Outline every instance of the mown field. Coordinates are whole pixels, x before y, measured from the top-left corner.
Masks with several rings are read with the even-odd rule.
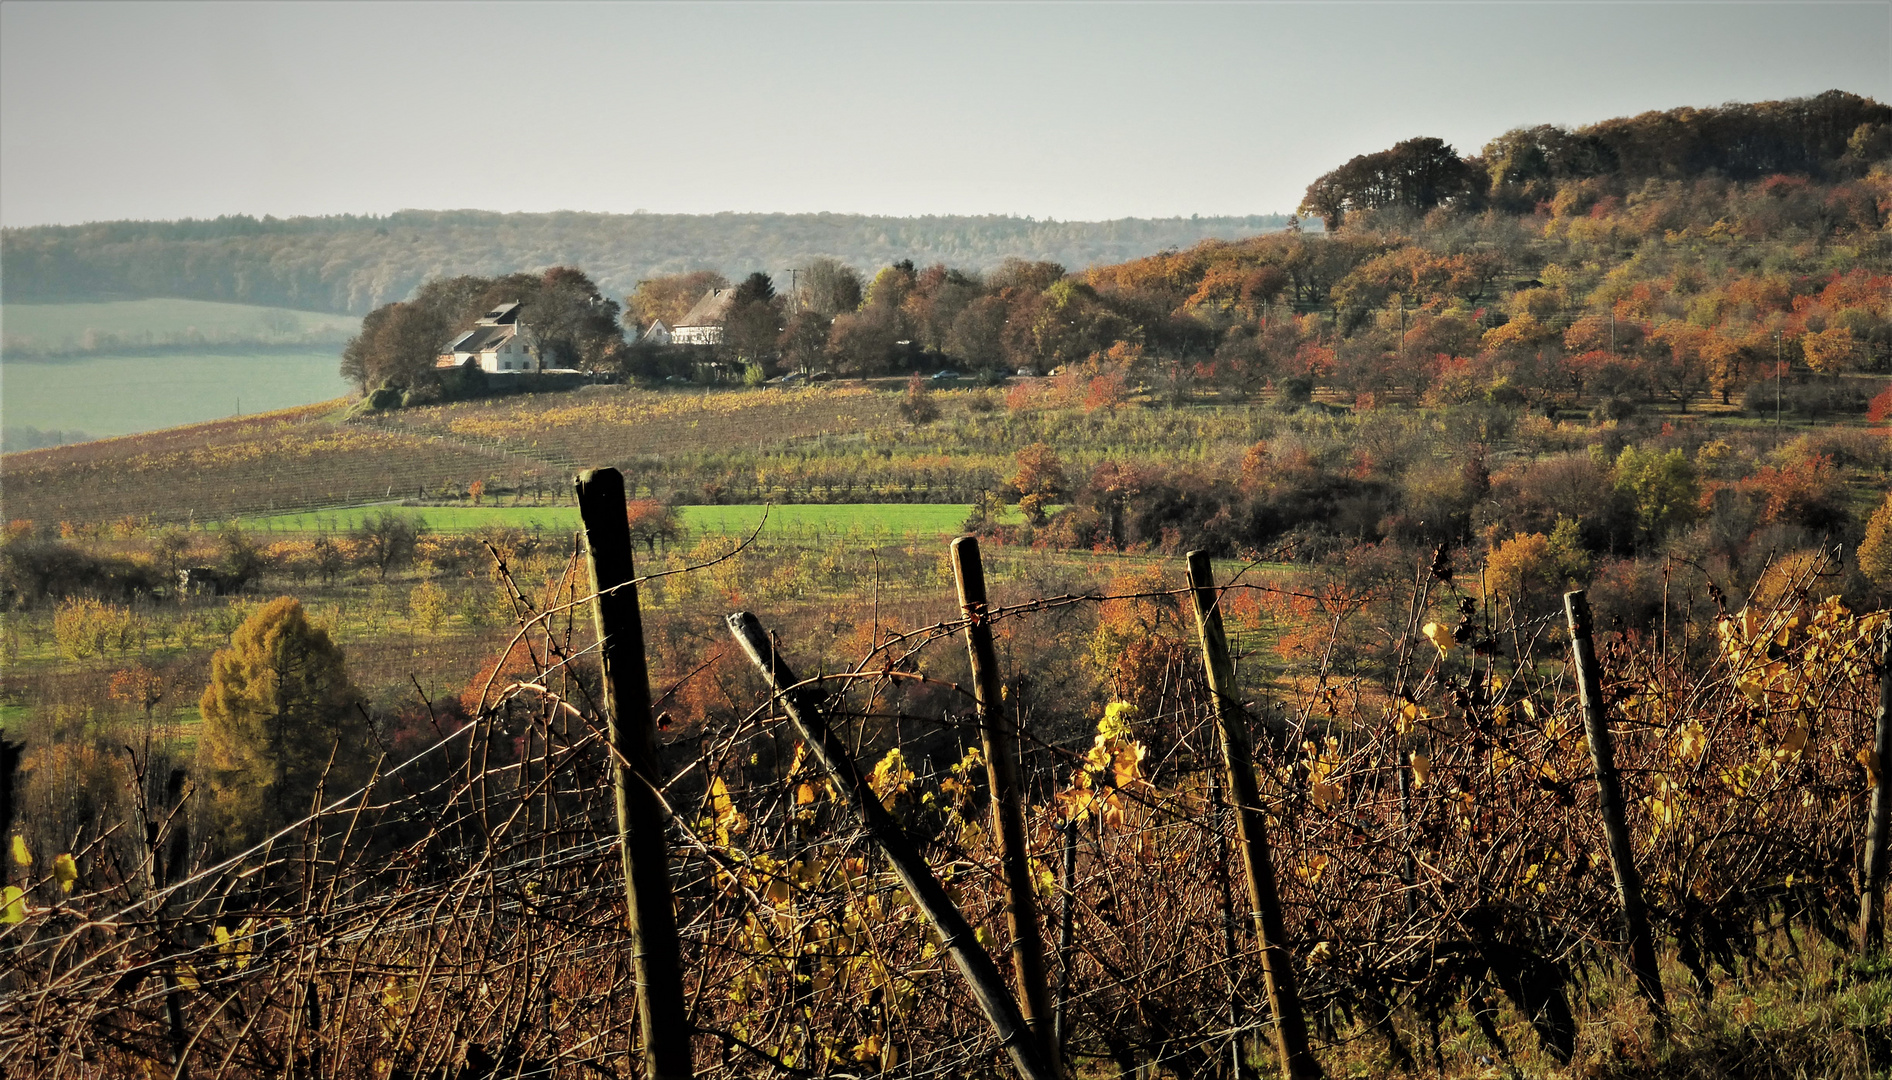
[[[155,346],[224,345],[310,346],[319,344],[337,346],[359,330],[359,320],[349,316],[276,307],[169,298],[40,304],[8,303],[0,306],[0,330],[4,336],[0,351],[15,357],[132,351]]]

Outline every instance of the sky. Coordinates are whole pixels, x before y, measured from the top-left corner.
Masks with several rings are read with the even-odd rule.
[[[9,1],[0,5],[0,225],[13,226],[120,219],[386,213],[401,209],[1010,214],[1066,220],[1291,212],[1311,179],[1352,157],[1419,134],[1441,137],[1468,154],[1512,126],[1582,123],[1649,110],[1808,95],[1837,88],[1892,102],[1892,3],[1076,3],[117,3]]]

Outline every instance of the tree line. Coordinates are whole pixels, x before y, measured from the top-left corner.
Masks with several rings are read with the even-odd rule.
[[[627,295],[642,279],[709,266],[734,275],[761,265],[777,271],[800,266],[819,254],[870,267],[907,257],[990,269],[1011,255],[1086,267],[1216,237],[1231,238],[1285,227],[1285,214],[1066,222],[996,215],[905,218],[846,214],[606,214],[567,212],[532,214],[408,210],[385,216],[349,215],[279,219],[232,215],[209,220],[111,222],[9,229],[0,234],[6,299],[13,302],[180,297],[363,315],[381,304],[410,299],[429,278],[491,276],[564,264],[583,266],[609,295]]]
[[[1604,179],[1622,194],[1645,181],[1717,177],[1750,181],[1774,174],[1795,174],[1819,180],[1839,180],[1863,175],[1892,150],[1892,107],[1836,89],[1813,97],[1697,109],[1686,107],[1610,119],[1572,131],[1553,124],[1513,129],[1487,144],[1479,154],[1463,158],[1438,138],[1420,137],[1403,141],[1388,150],[1358,156],[1313,181],[1300,207],[1337,229],[1350,211],[1398,207],[1422,213],[1444,203],[1525,211],[1550,198],[1567,182]]]

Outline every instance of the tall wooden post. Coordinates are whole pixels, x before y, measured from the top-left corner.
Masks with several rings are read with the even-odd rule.
[[[1006,916],[1020,1001],[1026,1024],[1037,1034],[1047,1061],[1060,1061],[1055,1035],[1038,912],[1026,844],[1019,774],[1019,749],[1013,723],[1003,700],[979,545],[975,536],[964,536],[952,541],[951,550],[961,611],[968,620],[967,641],[990,790],[993,823],[1007,895]]]
[[[1635,863],[1618,772],[1614,763],[1613,741],[1601,688],[1601,669],[1594,649],[1591,613],[1584,590],[1568,591],[1564,597],[1587,739],[1590,745],[1606,842],[1629,944],[1632,971],[1653,1012],[1658,1031],[1667,1031],[1666,996],[1661,982],[1639,876]]]
[[[623,480],[618,470],[607,468],[579,473],[575,488],[584,531],[607,708],[607,736],[613,750],[612,780],[621,851],[645,1075],[653,1080],[691,1080],[693,1060],[665,838],[663,809],[657,794],[659,772],[641,622]]]
[[[929,920],[966,980],[974,998],[1023,1080],[1056,1080],[1057,1074],[1025,1020],[992,958],[977,941],[975,931],[945,891],[906,833],[867,783],[845,742],[827,725],[818,695],[801,684],[774,648],[773,642],[754,614],[737,611],[726,620],[738,644],[757,667],[804,742],[828,774],[839,793],[887,859],[919,911]]]
[[[1053,1040],[1060,1053],[1059,1064],[1064,1063],[1064,1052],[1070,1036],[1069,1009],[1073,991],[1072,960],[1076,898],[1077,821],[1068,821],[1058,826],[1061,842],[1060,875],[1060,911],[1057,943],[1058,987],[1053,1016]]]
[[[1225,764],[1228,795],[1235,811],[1249,893],[1257,926],[1267,995],[1274,1020],[1274,1039],[1284,1074],[1292,1080],[1305,1080],[1325,1076],[1312,1051],[1293,971],[1266,831],[1266,816],[1261,807],[1245,717],[1238,697],[1211,561],[1206,552],[1196,551],[1187,554],[1190,584],[1208,683],[1214,702]]]
[[[1882,637],[1879,661],[1880,697],[1872,750],[1876,763],[1877,784],[1873,790],[1867,831],[1860,922],[1861,947],[1874,952],[1883,946],[1885,892],[1888,876],[1889,836],[1892,832],[1892,626],[1887,626]]]

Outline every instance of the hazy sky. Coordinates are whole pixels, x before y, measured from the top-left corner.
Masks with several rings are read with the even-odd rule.
[[[288,215],[432,208],[1018,214],[1067,219],[1291,211],[1310,179],[1345,160],[1414,135],[1438,135],[1468,153],[1509,127],[1550,121],[1572,125],[1642,110],[1812,94],[1833,87],[1892,101],[1892,3],[1223,3],[1219,4],[747,3],[6,3],[0,7],[0,222],[11,225],[246,213]]]

